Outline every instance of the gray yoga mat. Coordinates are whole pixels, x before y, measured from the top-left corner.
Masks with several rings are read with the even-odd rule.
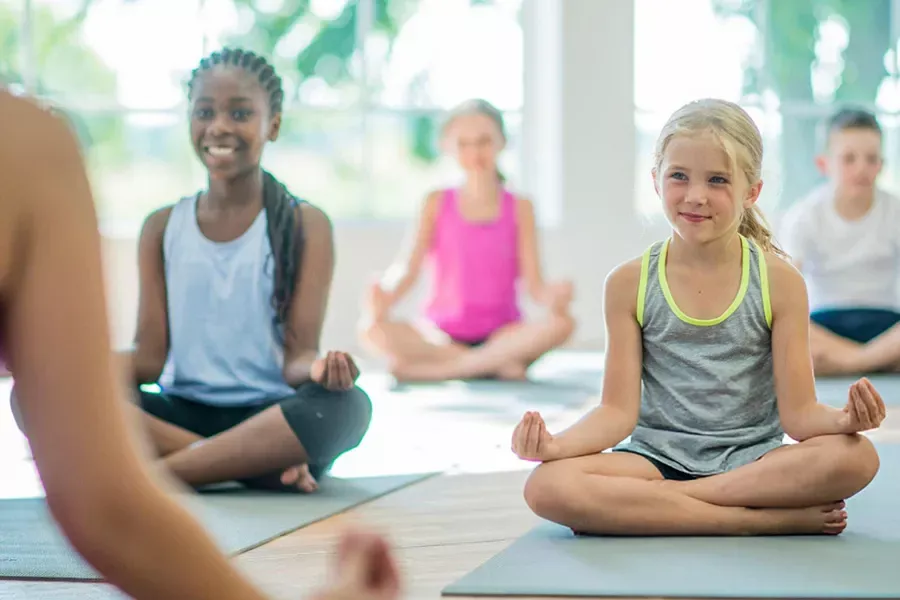
[[[443,590],[443,595],[510,596],[722,598],[900,598],[900,513],[897,509],[900,492],[900,446],[880,446],[881,471],[869,487],[847,502],[848,529],[839,536],[726,537],[686,538],[575,537],[567,528],[544,522],[478,568]]]
[[[435,473],[346,479],[324,477],[316,493],[308,495],[245,490],[241,488],[221,489],[183,497],[183,504],[198,518],[225,554],[233,555],[247,551],[288,533],[435,475]],[[101,580],[100,576],[73,550],[50,516],[44,498],[0,499],[0,579]]]

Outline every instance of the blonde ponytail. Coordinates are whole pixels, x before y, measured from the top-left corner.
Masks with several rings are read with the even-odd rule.
[[[758,206],[754,205],[744,210],[739,227],[739,233],[745,237],[757,243],[764,252],[771,252],[783,258],[788,258],[787,254],[778,246],[774,239],[773,234],[764,216]]]

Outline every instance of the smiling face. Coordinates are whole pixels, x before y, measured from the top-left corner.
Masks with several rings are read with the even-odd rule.
[[[208,170],[210,178],[231,180],[259,168],[263,150],[267,141],[274,141],[277,137],[280,125],[280,114],[272,114],[270,95],[260,84],[258,75],[240,67],[219,64],[207,70],[198,72],[192,84],[190,131],[195,152]]]
[[[658,169],[653,172],[655,189],[662,200],[667,218],[680,237],[688,241],[704,243],[738,231],[744,211],[752,206],[758,198],[762,182],[749,186],[743,172],[735,167],[734,162],[716,137],[708,133],[674,136],[667,145]]]

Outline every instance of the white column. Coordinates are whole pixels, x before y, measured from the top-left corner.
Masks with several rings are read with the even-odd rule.
[[[544,206],[541,210],[543,228],[542,235],[548,275],[572,277],[577,285],[575,310],[579,325],[574,345],[595,347],[602,344],[604,331],[601,309],[605,276],[619,263],[641,252],[656,232],[647,228],[636,210],[635,185],[636,146],[634,120],[634,0],[526,0],[523,15],[526,44],[525,112],[523,148],[525,156],[525,188]]]

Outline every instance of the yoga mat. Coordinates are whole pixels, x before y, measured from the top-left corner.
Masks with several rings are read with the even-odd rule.
[[[900,598],[900,513],[897,509],[900,492],[900,446],[880,446],[881,470],[869,487],[847,502],[848,528],[839,536],[724,537],[688,538],[575,537],[568,529],[544,522],[478,568],[443,590],[443,595],[500,596],[555,596],[736,598]]]
[[[408,475],[346,479],[323,477],[318,492],[307,495],[246,490],[242,488],[220,489],[194,495],[186,494],[178,499],[199,519],[224,553],[231,555],[240,554],[293,531],[435,475],[430,473]],[[0,500],[0,579],[38,579],[101,580],[100,576],[74,551],[49,514],[44,498]]]

